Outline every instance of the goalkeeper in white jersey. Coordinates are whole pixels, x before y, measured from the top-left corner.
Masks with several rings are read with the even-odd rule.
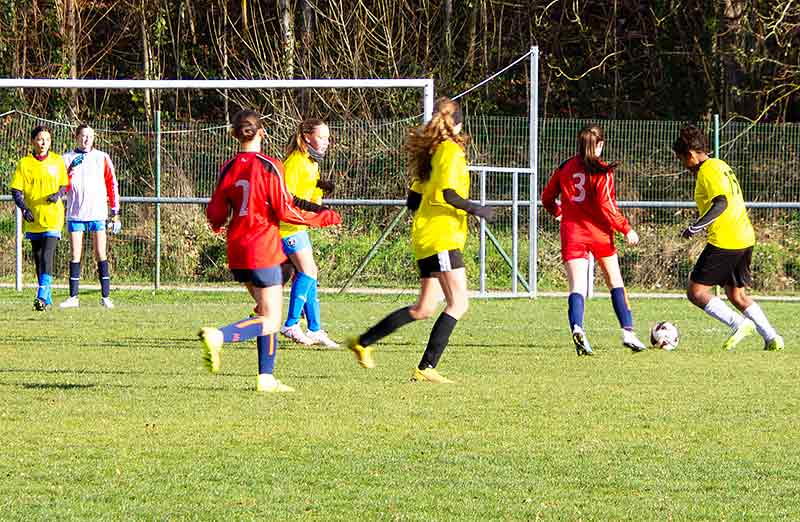
[[[117,181],[113,164],[108,154],[94,148],[95,132],[89,125],[81,124],[77,129],[75,135],[77,148],[63,155],[69,179],[66,212],[67,226],[70,237],[71,253],[69,285],[70,297],[60,304],[60,308],[74,308],[79,306],[78,290],[80,278],[83,237],[84,232],[93,233],[93,245],[101,291],[100,304],[107,308],[113,308],[113,303],[109,296],[110,292],[110,278],[107,257],[107,229],[116,235],[122,230],[119,215],[119,198]]]

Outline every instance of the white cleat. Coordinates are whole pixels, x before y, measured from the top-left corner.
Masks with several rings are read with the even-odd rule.
[[[308,346],[314,344],[314,341],[307,336],[303,331],[299,324],[296,324],[289,327],[283,326],[280,331],[281,334],[296,343]]]
[[[76,296],[69,296],[66,300],[59,304],[59,308],[65,309],[70,308],[79,308],[79,298]]]
[[[622,341],[623,345],[629,348],[634,352],[641,352],[646,350],[647,348],[639,339],[636,335],[635,332],[623,329],[622,332]]]
[[[101,297],[100,302],[101,306],[102,306],[108,309],[112,309],[114,308],[114,304],[112,300],[108,297]]]
[[[272,393],[295,392],[295,389],[282,383],[271,374],[258,374],[257,392]]]
[[[336,349],[340,347],[340,345],[331,339],[325,331],[321,329],[315,332],[310,331],[310,330],[306,333],[307,337],[313,341],[313,344],[320,345],[332,349]]]

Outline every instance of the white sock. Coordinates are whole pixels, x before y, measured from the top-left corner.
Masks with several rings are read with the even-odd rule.
[[[749,318],[755,323],[757,331],[767,343],[777,336],[777,332],[771,325],[765,314],[757,303],[753,302],[743,313],[745,317]]]
[[[712,317],[725,324],[734,330],[738,328],[744,318],[735,312],[729,307],[718,297],[713,297],[704,308],[705,312]]]

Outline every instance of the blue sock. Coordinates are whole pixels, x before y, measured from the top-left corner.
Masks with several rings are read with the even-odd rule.
[[[257,345],[258,359],[259,375],[264,374],[272,374],[274,369],[275,360],[278,346],[278,337],[276,333],[266,335],[257,336]]]
[[[81,265],[80,261],[76,262],[70,262],[69,267],[69,293],[70,297],[74,297],[78,296],[79,290],[79,286]]]
[[[251,339],[262,335],[263,324],[260,318],[246,318],[221,328],[224,342],[239,342]]]
[[[51,291],[52,275],[45,273],[39,274],[38,281],[37,298],[42,300],[47,304],[52,304],[52,296]]]
[[[110,280],[108,260],[98,262],[98,275],[100,280],[101,288],[101,293],[102,297],[108,297],[110,292]]]
[[[287,318],[285,324],[286,327],[292,326],[298,323],[300,319],[300,315],[305,305],[310,287],[316,283],[315,279],[299,271],[296,275],[292,285],[288,309]]]
[[[303,309],[305,313],[309,331],[316,332],[321,329],[320,312],[320,304],[317,295],[317,281],[315,278],[312,284],[308,291],[305,304]]]
[[[633,329],[633,320],[631,311],[628,303],[627,296],[624,287],[611,288],[611,297],[614,310],[619,322],[620,326],[625,329]]]
[[[573,330],[575,326],[579,326],[583,329],[584,309],[584,295],[577,293],[570,293],[568,299],[568,316],[571,330]]]

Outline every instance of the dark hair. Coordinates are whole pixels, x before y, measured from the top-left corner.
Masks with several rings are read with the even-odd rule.
[[[35,140],[39,133],[44,132],[46,132],[52,136],[52,133],[48,127],[44,126],[36,126],[31,132],[31,133],[30,137],[31,141]]]
[[[81,131],[85,129],[91,129],[91,127],[87,124],[81,124],[76,128],[75,135],[76,137],[80,135]]]
[[[263,128],[259,115],[255,111],[249,110],[241,110],[232,117],[231,122],[231,134],[241,143],[247,142],[253,139],[256,135],[259,129]]]
[[[607,164],[600,159],[596,152],[596,148],[599,143],[605,141],[603,129],[599,125],[593,124],[585,127],[579,131],[577,138],[577,152],[584,164],[588,174],[604,174],[618,166],[618,162]]]
[[[287,143],[286,150],[287,156],[292,153],[299,150],[303,153],[308,152],[306,141],[302,138],[306,134],[312,134],[316,128],[327,124],[319,118],[307,118],[301,121],[296,130],[290,137]]]
[[[455,132],[454,127],[463,122],[463,116],[458,103],[446,97],[442,97],[436,100],[432,119],[422,126],[413,128],[409,133],[406,140],[405,147],[409,159],[408,166],[412,180],[427,181],[431,177],[431,160],[438,145],[445,141],[450,140],[454,142],[464,149],[468,138],[465,134]]]
[[[690,125],[680,129],[678,137],[672,145],[672,150],[677,154],[681,156],[687,156],[690,151],[707,152],[709,151],[707,138],[704,132],[694,126]]]

